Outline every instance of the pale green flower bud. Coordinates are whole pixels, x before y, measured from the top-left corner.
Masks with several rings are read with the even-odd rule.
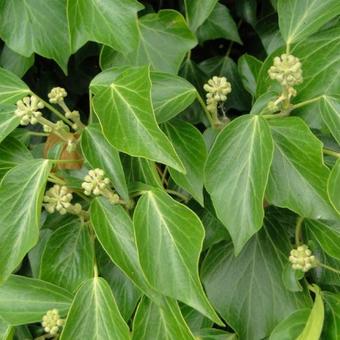
[[[44,198],[45,208],[49,213],[53,213],[57,211],[61,214],[65,214],[67,213],[67,209],[70,207],[71,203],[70,203],[73,197],[66,186],[61,186],[57,184],[56,184],[46,192]]]
[[[51,103],[56,104],[62,102],[67,95],[67,93],[65,89],[60,87],[56,87],[52,89],[48,95],[49,101]]]
[[[289,261],[291,262],[293,270],[301,270],[304,272],[306,272],[315,267],[318,265],[315,256],[313,256],[311,251],[306,244],[298,247],[297,248],[290,251]]]
[[[303,82],[301,62],[298,58],[292,55],[287,54],[283,54],[279,57],[274,57],[273,64],[268,71],[269,77],[274,80],[276,80],[283,86],[292,87],[299,84]]]
[[[218,102],[223,102],[227,100],[227,96],[231,91],[231,84],[227,81],[226,77],[220,77],[214,76],[213,78],[208,80],[208,82],[204,85],[204,89],[207,93],[206,97],[207,99],[207,106],[210,106],[210,109],[208,108],[209,111],[211,111],[218,107],[217,106]]]
[[[51,127],[47,125],[43,125],[43,131],[47,133],[51,133],[53,131],[52,127]]]
[[[60,317],[59,313],[57,309],[53,309],[48,311],[47,312],[43,317],[41,323],[44,330],[47,334],[48,333],[53,336],[57,335],[59,333],[61,328],[64,324],[64,320],[60,318]]]
[[[35,124],[38,122],[38,118],[41,117],[42,113],[39,110],[45,107],[43,103],[37,96],[33,95],[25,97],[21,100],[17,101],[16,106],[17,107],[14,113],[17,116],[21,118],[20,124],[22,125]]]
[[[87,173],[89,174],[85,176],[84,181],[82,184],[82,188],[84,189],[84,193],[87,195],[91,195],[92,193],[97,196],[99,195],[103,195],[103,192],[110,189],[110,181],[105,175],[104,171],[102,169],[96,168],[98,169],[91,170]]]

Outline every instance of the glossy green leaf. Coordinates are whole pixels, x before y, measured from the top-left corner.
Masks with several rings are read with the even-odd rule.
[[[66,340],[70,339],[77,340],[89,339],[94,340],[100,340],[104,339],[111,340],[122,339],[120,340],[130,339],[129,330],[127,325],[120,314],[111,290],[107,282],[101,278],[96,277],[86,281],[80,288],[74,298],[61,335],[61,340]]]
[[[309,0],[278,0],[278,10],[280,30],[285,41],[289,44],[303,39],[316,32],[325,24],[340,13],[340,3],[336,0],[325,0],[321,1]]]
[[[47,178],[51,165],[47,160],[42,160],[38,159],[23,163],[8,171],[1,181],[0,188],[0,196],[2,200],[0,207],[0,282],[5,281],[9,275],[20,263],[28,251],[37,243],[39,235],[40,215],[42,198]]]
[[[198,38],[200,42],[204,42],[204,41],[222,38],[228,40],[234,41],[242,44],[238,31],[237,26],[227,7],[219,3],[217,3],[213,10],[205,22],[198,28],[197,33]]]
[[[55,60],[66,74],[67,68],[67,62],[71,53],[68,32],[68,28],[66,14],[66,0],[51,0],[47,2],[44,0],[31,0],[23,2],[19,0],[8,1],[2,2],[0,8],[0,36],[6,43],[6,45],[14,51],[24,56],[29,57],[35,52],[41,56]]]
[[[216,4],[218,0],[205,0],[204,2],[197,0],[184,0],[185,9],[186,15],[186,19],[191,30],[194,32],[198,29],[198,27],[202,25],[209,16],[214,9]]]
[[[124,53],[129,52],[138,45],[137,11],[143,8],[136,0],[105,0],[100,2],[93,0],[85,0],[79,1],[67,0],[67,12],[71,43],[71,51],[75,52],[88,41],[94,41],[111,47],[116,50]]]
[[[313,220],[304,220],[304,225],[313,236],[318,242],[322,248],[328,255],[340,260],[340,224],[338,228],[324,222],[317,221]]]
[[[322,118],[328,128],[335,139],[337,140],[338,144],[340,144],[340,97],[323,96],[320,101],[320,110]]]
[[[286,318],[279,323],[274,329],[269,338],[269,340],[289,340],[296,339],[299,335],[303,329],[307,321],[310,314],[311,309],[301,309],[294,312]]]
[[[116,302],[121,314],[125,321],[129,320],[134,312],[139,299],[141,298],[142,294],[131,281],[117,266],[113,266],[111,261],[104,266],[100,268],[100,273],[105,279],[109,284],[115,298]]]
[[[144,277],[139,261],[135,243],[132,222],[129,216],[123,208],[119,205],[113,205],[103,198],[98,198],[92,201],[90,213],[92,224],[99,242],[102,246],[112,261],[144,292],[149,292],[150,288]]]
[[[67,225],[56,230],[49,239],[46,245],[45,250],[42,256],[40,270],[40,279],[51,282],[72,292],[85,280],[93,277],[94,259],[94,251],[90,233],[87,226],[81,224],[80,220],[76,220],[75,222]]]
[[[48,310],[57,308],[61,316],[65,316],[72,301],[72,295],[64,289],[53,284],[39,280],[21,276],[11,275],[9,279],[0,287],[0,317],[10,324],[13,325],[19,325],[41,321],[43,316]]]
[[[4,175],[7,171],[19,164],[33,159],[32,155],[25,145],[18,140],[14,138],[9,136],[0,144],[0,180]]]
[[[195,333],[196,338],[204,340],[237,340],[237,336],[236,335],[219,329],[212,328],[210,329],[202,329]]]
[[[333,205],[340,215],[340,194],[339,196],[340,190],[340,160],[337,160],[337,161],[333,168],[332,169],[328,179],[328,185],[327,183],[328,193],[329,197]]]
[[[18,77],[22,77],[31,67],[34,63],[34,55],[33,53],[30,57],[26,57],[19,54],[13,51],[5,45],[2,50],[0,57],[0,66],[12,72],[18,76]]]
[[[8,135],[19,125],[20,119],[14,114],[15,108],[14,106],[4,105],[0,105],[0,143],[2,142],[4,138]]]
[[[99,119],[104,135],[113,146],[119,150],[129,154],[129,155],[142,157],[164,163],[180,171],[184,170],[182,164],[169,140],[157,125],[151,102],[151,84],[149,67],[144,66],[142,67],[134,67],[128,68],[113,80],[110,86],[94,97],[93,102],[94,108]]]
[[[87,161],[91,166],[93,168],[100,168],[104,170],[106,175],[111,181],[116,191],[122,196],[124,200],[128,200],[129,196],[123,168],[120,160],[119,153],[106,139],[102,134],[100,126],[97,124],[91,124],[84,129],[81,136],[81,144],[82,152]]]
[[[319,340],[322,331],[324,318],[324,306],[321,295],[321,291],[319,287],[314,284],[312,289],[315,294],[315,299],[313,307],[309,316],[306,324],[304,328],[300,334],[297,338],[297,340]]]
[[[207,150],[201,133],[192,125],[183,121],[175,121],[167,122],[164,126],[166,133],[174,146],[177,153],[180,157],[187,171],[185,175],[177,171],[170,168],[169,171],[171,176],[176,183],[187,191],[203,206],[203,188],[204,166],[207,156]]]
[[[9,324],[0,318],[0,340],[9,340],[13,339],[14,328]]]
[[[269,202],[277,206],[288,208],[300,215],[314,219],[337,219],[338,217],[336,212],[329,201],[326,189],[329,171],[323,163],[322,156],[322,144],[312,133],[304,122],[300,119],[295,117],[290,118],[274,119],[270,121],[271,130],[275,146],[275,151],[270,173],[266,195]]]
[[[159,189],[147,192],[140,198],[135,209],[133,219],[136,241],[140,262],[146,277],[152,286],[162,294],[178,299],[196,309],[220,325],[221,322],[204,294],[198,275],[198,263],[204,237],[204,229],[199,219],[190,209],[174,200],[168,195]]]
[[[239,58],[238,63],[238,70],[241,77],[242,83],[245,89],[253,96],[255,96],[256,92],[257,81],[258,75],[262,65],[262,62],[251,55],[245,54]]]
[[[213,323],[214,322],[207,318],[197,311],[189,306],[182,303],[181,308],[181,313],[186,322],[190,329],[193,333],[196,332],[201,329],[204,328],[212,327]]]
[[[3,68],[0,68],[0,104],[15,104],[17,100],[21,99],[30,93],[30,91],[26,84],[18,77],[13,73]],[[11,111],[14,112],[15,108]]]
[[[125,55],[118,53],[107,47],[102,50],[100,61],[101,67],[104,69],[114,66],[129,65],[133,66],[150,64],[153,70],[172,73],[176,74],[186,53],[196,45],[196,39],[187,26],[183,17],[177,12],[173,10],[162,10],[157,13],[153,13],[142,16],[138,22],[140,35],[138,48],[132,52]]]
[[[233,248],[231,243],[221,243],[212,247],[207,256],[202,266],[202,279],[208,295],[217,311],[236,332],[240,338],[245,340],[262,339],[270,334],[277,324],[297,309],[310,306],[309,298],[307,292],[292,293],[285,288],[282,278],[282,270],[290,250],[289,238],[285,224],[281,226],[277,218],[268,218],[265,223],[265,227],[252,238],[236,258],[233,254]]]
[[[171,74],[155,72],[151,72],[152,92],[152,101],[157,122],[160,123],[167,121],[174,117],[188,107],[195,99],[197,94],[196,90],[189,82],[182,78]]]
[[[253,26],[254,26],[257,20],[256,15],[257,17],[257,1],[255,0],[239,0],[235,3],[236,7],[236,12],[238,16],[246,22]]]
[[[301,271],[294,270],[291,265],[291,263],[287,263],[283,270],[282,274],[282,278],[285,286],[289,291],[294,292],[298,292],[303,290],[303,288],[300,283],[299,280],[303,278],[303,275],[301,275]]]
[[[180,310],[176,301],[169,298],[164,298],[161,307],[155,304],[145,297],[141,301],[137,309],[133,324],[133,331],[132,340],[155,340],[153,339],[161,340],[194,340],[195,338],[190,331],[183,318]]]
[[[218,217],[227,228],[232,238],[235,249],[235,254],[239,253],[249,238],[261,228],[264,214],[263,203],[273,152],[273,144],[267,123],[258,116],[245,115],[234,120],[219,134],[208,156],[205,172],[205,182],[207,190],[210,194]]]
[[[336,294],[328,292],[323,292],[322,294],[323,296],[325,307],[324,332],[323,330],[322,336],[326,339],[333,340],[337,340],[339,335],[340,313],[340,294],[338,293]]]

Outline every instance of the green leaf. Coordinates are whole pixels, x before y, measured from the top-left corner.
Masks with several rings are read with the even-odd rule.
[[[152,92],[152,101],[157,122],[160,123],[167,121],[174,117],[188,107],[195,99],[197,94],[196,90],[189,82],[182,78],[171,74],[156,72],[151,72]]]
[[[32,155],[25,145],[18,140],[10,136],[9,135],[0,145],[0,156],[1,154],[0,163],[0,180],[4,175],[7,171],[21,163],[32,160]]]
[[[294,292],[298,292],[303,290],[303,289],[299,281],[303,276],[303,274],[301,278],[301,271],[297,271],[292,268],[291,263],[287,263],[283,270],[282,274],[282,278],[285,286],[289,291]]]
[[[122,73],[113,80],[110,86],[106,87],[102,92],[95,95],[93,102],[94,108],[99,119],[104,135],[113,146],[119,150],[129,154],[129,155],[142,157],[164,163],[180,171],[183,171],[183,166],[174,149],[170,142],[157,125],[152,106],[151,99],[151,84],[149,67],[144,66],[142,67],[133,67],[125,69]]]
[[[304,220],[304,225],[313,236],[318,242],[322,248],[328,255],[340,260],[340,226],[338,227],[326,224],[327,223],[323,222],[312,220]]]
[[[0,143],[2,142],[5,137],[6,137],[19,125],[20,119],[14,114],[15,108],[11,106],[7,105],[1,105],[0,103]]]
[[[328,194],[332,204],[338,212],[340,215],[340,200],[339,196],[340,188],[340,159],[338,159],[336,163],[332,169],[328,179],[327,190],[328,188]]]
[[[131,219],[125,210],[119,205],[113,205],[103,198],[98,198],[92,201],[90,210],[91,222],[95,231],[98,240],[112,261],[144,292],[149,292],[150,288],[144,277],[139,261],[134,238],[133,225]]]
[[[133,66],[150,64],[153,70],[177,74],[179,68],[186,53],[196,45],[196,39],[187,26],[185,21],[181,14],[173,10],[162,10],[157,13],[148,14],[141,17],[138,22],[140,35],[138,48],[127,55],[123,55],[114,51],[108,47],[104,47],[101,54],[100,61],[102,69],[105,69],[114,66],[129,65]]]
[[[42,256],[40,270],[40,279],[51,282],[72,292],[85,280],[93,277],[94,259],[94,254],[93,243],[87,226],[81,224],[80,219],[56,230],[49,239],[46,245],[45,250]]]
[[[140,262],[146,277],[152,286],[161,293],[170,297],[180,300],[194,308],[220,325],[221,322],[204,294],[198,273],[198,263],[204,237],[204,229],[200,220],[190,209],[176,201],[159,189],[147,192],[140,198],[135,209],[133,218],[136,241]]]
[[[336,212],[330,204],[327,193],[326,188],[329,171],[323,163],[322,154],[322,144],[312,133],[307,126],[301,119],[294,117],[274,119],[270,121],[271,130],[275,146],[275,150],[267,187],[266,196],[269,202],[277,206],[290,209],[301,216],[316,219],[337,219],[338,217]]]
[[[14,328],[6,322],[4,321],[0,318],[0,340],[10,340],[13,338]]]
[[[48,310],[56,308],[62,316],[66,315],[72,300],[72,295],[64,289],[53,284],[39,280],[16,275],[12,275],[5,283],[0,286],[0,317],[10,324],[13,325],[21,325],[41,321],[43,316]]]
[[[104,137],[98,124],[91,124],[84,129],[81,136],[81,144],[82,152],[87,161],[91,166],[93,168],[101,168],[112,182],[115,189],[126,201],[129,199],[128,191],[123,169],[119,155],[119,153]]]
[[[303,329],[307,321],[310,314],[311,309],[299,309],[280,322],[274,329],[269,338],[269,340],[289,340],[296,339],[299,335]]]
[[[235,254],[239,253],[249,238],[261,228],[264,214],[263,203],[273,152],[273,145],[268,125],[260,116],[245,115],[233,120],[218,136],[208,156],[205,172],[205,182],[207,190],[210,194],[218,217],[227,228],[232,238],[235,249]]]
[[[194,32],[197,30],[199,26],[201,26],[204,22],[209,16],[215,7],[218,1],[219,0],[206,0],[203,2],[195,0],[184,0],[185,9],[186,15],[186,19],[191,30]]]
[[[236,12],[238,16],[246,22],[253,26],[253,28],[257,21],[256,15],[257,17],[257,1],[255,0],[238,0],[235,4],[236,8]]]
[[[296,41],[301,40],[316,32],[325,24],[335,17],[340,14],[340,3],[336,0],[326,0],[322,1],[308,0],[278,0],[278,9],[280,31],[287,44],[291,44]]]
[[[333,340],[337,340],[339,335],[340,313],[340,294],[338,293],[336,294],[328,292],[322,292],[323,297],[325,306],[325,313],[324,326],[324,330],[322,334],[325,339]]]
[[[75,52],[88,41],[94,41],[111,47],[116,50],[124,53],[129,52],[137,46],[138,42],[137,12],[144,7],[135,0],[105,0],[100,2],[93,0],[85,0],[79,1],[67,0],[67,12],[70,35],[72,52]]]
[[[190,331],[184,320],[180,310],[176,301],[169,298],[164,298],[161,307],[155,304],[145,297],[143,297],[137,309],[133,324],[133,333],[132,340],[155,340],[153,339],[161,340],[194,340],[195,338]]]
[[[66,340],[70,339],[77,340],[89,339],[94,340],[100,340],[104,339],[111,340],[122,339],[120,340],[130,339],[129,330],[127,325],[120,314],[111,290],[107,282],[101,278],[96,277],[86,281],[80,288],[74,298],[61,335],[61,340]]]
[[[0,68],[0,104],[15,104],[17,100],[21,99],[30,93],[29,89],[25,83],[13,73],[5,69]],[[15,107],[12,111],[13,112],[15,111]]]
[[[55,60],[65,73],[67,72],[67,62],[71,53],[68,32],[68,28],[66,14],[66,0],[53,0],[46,2],[45,0],[25,1],[25,3],[19,0],[15,0],[8,2],[2,2],[0,9],[0,36],[12,50],[26,57],[30,57],[35,52],[41,56]]]
[[[282,278],[283,266],[287,263],[290,246],[289,237],[286,226],[277,220],[277,214],[274,210],[274,217],[269,215],[265,223],[265,227],[252,238],[236,258],[233,254],[233,248],[231,243],[220,243],[212,247],[202,265],[202,280],[208,295],[217,311],[238,334],[240,338],[245,340],[262,339],[269,335],[275,326],[282,320],[299,308],[309,307],[310,301],[307,292],[292,293],[285,288]]]
[[[323,96],[320,101],[320,110],[322,118],[324,122],[339,145],[340,143],[340,128],[339,130],[340,122],[340,97]]]
[[[100,273],[105,279],[109,284],[112,290],[117,304],[121,314],[125,321],[129,321],[136,308],[137,303],[140,299],[142,295],[141,291],[137,289],[135,285],[131,281],[118,267],[113,265],[110,260],[105,266],[100,268]]]
[[[258,75],[262,65],[261,61],[252,56],[247,54],[244,54],[239,58],[238,63],[238,69],[241,79],[243,85],[246,90],[253,96],[255,96],[256,92],[257,81]]]
[[[319,340],[322,331],[324,318],[324,305],[322,300],[320,288],[313,283],[313,289],[310,289],[316,294],[314,304],[306,324],[304,328],[300,334],[297,338],[297,340]]]
[[[37,243],[39,235],[40,215],[42,198],[46,182],[51,166],[50,161],[37,159],[23,163],[8,171],[1,181],[0,190],[1,203],[0,208],[0,282],[5,281],[9,275],[20,263],[28,251]]]
[[[21,77],[25,75],[25,74],[31,67],[34,63],[34,54],[28,57],[23,56],[13,51],[5,45],[3,49],[2,50],[0,57],[0,66],[12,72],[18,76],[19,77]]]
[[[213,326],[213,322],[194,309],[188,306],[189,305],[182,304],[181,307],[181,313],[187,324],[192,332],[196,332],[201,329],[204,328],[212,327]]]
[[[228,40],[234,41],[242,44],[241,40],[239,35],[237,26],[227,7],[219,3],[217,3],[213,10],[205,22],[198,28],[197,33],[198,38],[200,42],[222,38]]]
[[[237,336],[236,335],[219,329],[212,328],[210,329],[202,329],[196,332],[195,333],[196,338],[204,340],[237,340]]]
[[[177,171],[170,168],[169,171],[171,176],[176,183],[187,191],[203,206],[203,188],[204,166],[207,156],[207,150],[202,135],[192,124],[182,121],[174,121],[168,122],[163,126],[176,151],[180,157],[187,171],[185,175]]]

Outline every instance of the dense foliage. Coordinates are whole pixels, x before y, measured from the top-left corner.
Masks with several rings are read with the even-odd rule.
[[[200,339],[340,340],[340,0],[163,0],[155,1],[117,0],[0,0],[0,35],[2,47],[0,63],[0,339],[123,340]]]

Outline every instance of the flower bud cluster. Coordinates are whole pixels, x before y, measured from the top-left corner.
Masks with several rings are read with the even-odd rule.
[[[303,82],[301,62],[298,58],[292,55],[288,54],[283,54],[279,57],[275,57],[273,62],[273,66],[271,66],[268,72],[270,78],[279,82],[282,86],[290,88]]]
[[[102,194],[102,192],[106,189],[110,189],[110,182],[109,178],[105,177],[105,172],[101,169],[97,168],[89,171],[87,176],[85,176],[84,181],[82,184],[82,188],[84,189],[84,193],[89,196],[93,193],[93,194],[97,196]]]
[[[50,213],[54,213],[56,211],[63,215],[68,212],[74,214],[79,214],[82,210],[82,206],[78,203],[74,204],[70,203],[74,196],[71,194],[66,186],[61,186],[56,184],[46,192],[44,198],[44,206],[46,210]]]
[[[67,95],[67,93],[65,89],[60,87],[54,87],[48,94],[49,102],[53,104],[57,104],[64,101],[64,99]]]
[[[44,108],[44,104],[43,103],[37,96],[33,95],[25,97],[21,100],[17,101],[16,106],[15,115],[21,118],[20,123],[22,125],[34,124],[38,123],[38,119],[42,116],[42,114],[39,110]]]
[[[227,100],[227,96],[231,91],[231,84],[227,81],[226,77],[220,77],[214,76],[213,78],[208,80],[208,81],[204,86],[204,90],[207,92],[206,97],[207,108],[209,112],[216,113],[217,113],[217,106],[219,102],[223,102]]]
[[[83,124],[81,123],[79,111],[73,110],[74,111],[69,111],[69,110],[65,112],[65,117],[69,119],[73,122],[72,128],[75,130],[81,127]]]
[[[59,313],[57,309],[54,309],[47,311],[47,313],[43,316],[42,321],[42,328],[43,326],[45,332],[48,333],[53,336],[57,335],[59,333],[60,329],[64,324],[64,320],[60,318],[60,317]]]
[[[317,261],[315,257],[310,250],[307,245],[303,245],[298,247],[297,248],[290,251],[289,261],[291,262],[293,270],[301,270],[304,272],[306,272],[312,268],[317,266]]]

